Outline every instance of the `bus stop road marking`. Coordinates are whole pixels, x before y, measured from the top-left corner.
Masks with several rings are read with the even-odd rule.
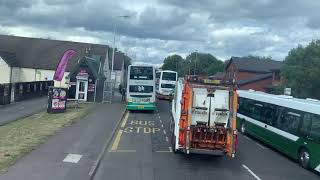
[[[123,131],[124,130],[119,130],[113,143],[111,149],[111,151],[113,151],[117,150],[118,147],[120,142]]]
[[[260,180],[262,179],[259,177],[251,170],[244,164],[242,164],[242,168],[243,166],[255,179]]]

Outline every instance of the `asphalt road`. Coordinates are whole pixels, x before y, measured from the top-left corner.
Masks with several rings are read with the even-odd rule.
[[[313,180],[319,179],[319,176],[313,172],[301,168],[298,164],[267,146],[249,137],[239,135],[239,148],[236,156],[233,160],[226,157],[220,157],[204,155],[194,155],[187,157],[182,154],[175,154],[171,152],[170,145],[169,118],[169,103],[161,100],[158,104],[158,112],[153,113],[139,112],[130,112],[122,122],[102,161],[94,179],[97,180],[102,180],[106,179],[111,180],[173,180],[201,179],[238,180],[272,180],[276,179],[287,180],[300,180],[304,179]]]
[[[1,114],[0,121],[0,125],[2,125],[15,120],[31,115],[35,113],[39,112],[47,107],[47,96],[43,97],[41,97],[23,101],[14,103],[14,104],[5,105],[0,107],[0,116]]]

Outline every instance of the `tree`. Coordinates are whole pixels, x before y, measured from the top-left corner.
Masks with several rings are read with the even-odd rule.
[[[292,95],[302,98],[306,98],[308,97],[313,98],[320,99],[320,79],[319,81],[320,73],[320,40],[316,40],[311,42],[310,44],[305,47],[300,45],[296,48],[290,50],[287,57],[285,58],[284,63],[282,70],[282,74],[284,79],[284,83],[286,87],[292,88]]]
[[[162,69],[165,70],[170,70],[178,72],[179,75],[182,75],[183,73],[183,65],[184,59],[179,55],[174,54],[169,56],[164,59]]]
[[[272,60],[272,57],[270,56],[263,56],[253,55],[249,55],[244,57],[252,58],[260,60]]]
[[[201,75],[214,75],[215,73],[223,71],[223,69],[224,65],[222,61],[218,60],[217,58],[212,55],[208,53],[202,53],[194,52],[192,53],[186,57],[186,61],[189,62],[190,73],[192,74]]]
[[[215,73],[223,71],[224,63],[213,56],[214,55],[204,53],[192,52],[192,53],[185,58],[184,60],[181,56],[177,55],[172,55],[165,58],[163,64],[162,69],[165,70],[170,70],[177,71],[180,77],[182,77],[188,74],[205,75],[214,75]]]

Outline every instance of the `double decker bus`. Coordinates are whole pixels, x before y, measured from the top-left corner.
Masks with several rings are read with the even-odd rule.
[[[173,92],[175,88],[175,85],[177,81],[177,72],[168,70],[164,70],[156,72],[156,95],[158,99],[172,99]]]
[[[127,92],[126,96],[127,104],[127,109],[130,110],[156,110],[155,97],[155,70],[153,66],[142,65],[136,66],[138,65],[131,65],[128,67],[127,88]]]
[[[291,96],[279,95],[274,95],[256,91],[248,90],[238,90],[239,100],[239,109],[237,115],[237,125],[241,132],[252,136],[271,146],[284,154],[298,161],[302,167],[313,169],[320,172],[320,101],[312,99],[298,99]]]

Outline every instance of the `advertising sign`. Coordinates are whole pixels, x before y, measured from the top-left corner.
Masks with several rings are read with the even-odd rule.
[[[48,99],[48,105],[47,112],[50,113],[61,113],[66,111],[67,95],[67,90],[66,88],[50,87],[49,86]]]

